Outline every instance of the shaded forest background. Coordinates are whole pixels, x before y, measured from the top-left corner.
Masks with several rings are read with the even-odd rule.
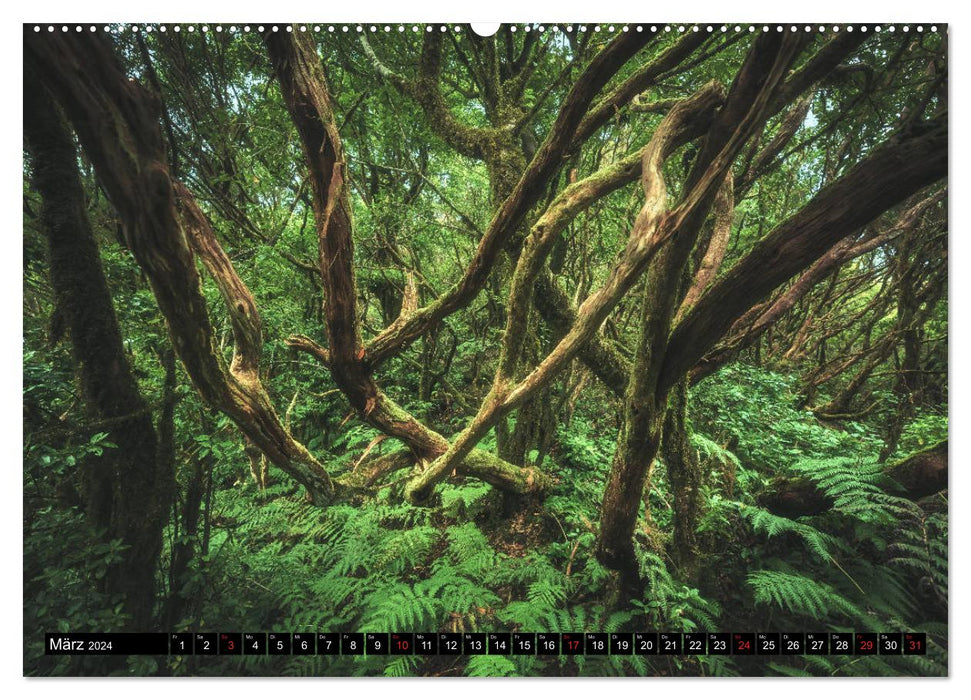
[[[204,31],[34,32],[24,33],[24,504],[25,674],[248,675],[943,675],[947,673],[947,31],[747,30],[504,25],[494,37],[476,37],[467,26],[315,33],[313,27],[243,32],[225,25]],[[927,631],[927,657],[459,657],[75,658],[42,656],[44,631],[231,630],[248,631]]]

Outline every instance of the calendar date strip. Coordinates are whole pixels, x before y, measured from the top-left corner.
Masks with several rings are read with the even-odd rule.
[[[595,656],[616,655],[747,655],[768,656],[793,655],[926,655],[927,633],[909,632],[784,632],[726,633],[704,632],[564,633],[412,633],[293,633],[285,632],[233,633],[187,633],[46,633],[45,638],[45,655],[166,655],[227,656],[322,655],[326,656],[465,655],[527,655],[550,656],[573,655]]]

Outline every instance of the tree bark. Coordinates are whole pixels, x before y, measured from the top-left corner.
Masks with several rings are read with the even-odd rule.
[[[106,540],[120,539],[126,547],[122,561],[109,567],[105,581],[106,591],[122,595],[131,630],[145,631],[154,628],[155,576],[162,544],[162,534],[174,488],[174,470],[153,425],[151,410],[142,396],[128,360],[95,240],[87,215],[73,138],[46,90],[36,85],[25,91],[24,132],[31,155],[32,183],[42,198],[40,217],[49,245],[50,275],[58,310],[66,323],[86,413],[91,419],[112,421],[107,440],[119,446],[81,465],[86,516],[93,527],[102,532]],[[37,76],[25,71],[25,83],[32,84]]]
[[[698,543],[696,533],[704,501],[705,474],[694,449],[691,445],[688,424],[688,382],[685,378],[672,391],[664,422],[661,451],[667,472],[673,509],[673,538],[670,550],[672,560],[685,581],[692,582],[697,579],[699,559]]]
[[[913,129],[892,137],[841,178],[827,186],[801,210],[775,229],[724,275],[719,278],[672,332],[663,372],[665,384],[671,385],[685,372],[693,368],[743,314],[788,279],[807,267],[841,239],[869,223],[886,210],[947,174],[947,118],[945,113]]]
[[[802,42],[795,40],[763,36],[756,40],[734,82],[723,107],[713,124],[689,176],[684,201],[671,215],[678,235],[651,260],[644,292],[636,353],[625,397],[624,420],[604,494],[597,548],[598,559],[606,566],[620,573],[622,591],[631,595],[639,586],[639,574],[633,541],[636,519],[649,469],[661,443],[668,392],[672,383],[662,373],[665,349],[672,320],[681,298],[679,293],[690,254],[717,191],[729,173],[730,165],[748,139],[765,122],[768,107]]]
[[[443,436],[425,426],[382,392],[371,374],[375,358],[362,342],[356,306],[357,295],[353,257],[353,240],[345,158],[332,108],[326,80],[313,41],[307,36],[267,33],[265,40],[279,79],[284,101],[300,135],[309,169],[319,244],[319,263],[325,293],[324,302],[328,346],[325,350],[308,339],[290,339],[289,344],[308,350],[326,362],[337,385],[366,422],[382,432],[400,440],[410,448],[418,465],[430,462],[449,450],[449,443]],[[517,467],[497,458],[488,459],[481,453],[463,460],[465,472],[505,489],[521,493],[540,491],[548,484],[548,479],[531,469]],[[410,303],[404,304],[401,317],[385,331],[394,335],[409,325],[417,310]]]
[[[125,76],[105,36],[84,34],[58,36],[54,42],[43,35],[25,31],[25,61],[34,68],[65,109],[111,201],[123,223],[127,244],[145,273],[167,324],[174,348],[203,399],[230,417],[270,460],[305,486],[312,501],[325,503],[333,497],[331,478],[315,458],[283,427],[254,368],[259,359],[261,340],[259,318],[251,295],[238,276],[188,191],[170,177],[159,122],[159,106],[151,95]],[[231,316],[236,344],[232,367],[227,371],[216,341],[194,261],[193,246],[216,279]]]
[[[692,381],[696,383],[733,359],[743,350],[750,346],[787,313],[828,275],[841,265],[890,242],[895,238],[917,226],[923,213],[944,196],[944,190],[923,198],[905,210],[895,219],[893,224],[876,233],[856,241],[857,231],[837,242],[797,278],[784,292],[768,303],[758,302],[734,322],[724,338],[700,362],[692,371]]]
[[[451,448],[408,484],[406,492],[410,500],[419,501],[427,497],[434,485],[452,469],[498,421],[544,388],[573,358],[599,328],[609,313],[634,284],[651,259],[678,230],[678,225],[691,214],[693,207],[702,206],[703,200],[696,197],[688,205],[668,213],[666,200],[667,190],[661,167],[696,117],[698,104],[711,104],[712,90],[704,90],[670,112],[642,152],[642,183],[646,200],[631,231],[623,256],[612,270],[605,284],[585,301],[571,328],[538,366],[519,382],[514,382],[509,374],[513,365],[511,358],[522,341],[515,329],[517,314],[515,310],[524,300],[529,287],[526,282],[537,274],[542,257],[548,251],[552,231],[538,239],[532,251],[526,250],[520,259],[510,293],[510,315],[503,351],[491,391],[483,401],[477,414],[455,440]],[[698,186],[707,191],[712,191],[712,176],[707,173]]]

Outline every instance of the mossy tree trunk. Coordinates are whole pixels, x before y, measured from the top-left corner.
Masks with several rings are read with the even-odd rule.
[[[104,581],[106,592],[121,594],[131,630],[152,629],[158,560],[162,545],[162,529],[167,519],[174,491],[171,412],[174,402],[174,368],[167,368],[166,400],[157,435],[150,407],[143,398],[123,344],[122,335],[102,267],[98,246],[88,218],[73,138],[46,90],[36,86],[25,91],[24,124],[26,140],[31,156],[32,184],[42,199],[40,218],[48,240],[50,277],[58,313],[65,322],[86,414],[94,421],[108,421],[108,441],[118,446],[106,450],[102,456],[87,458],[80,468],[85,513],[89,522],[107,541],[118,540],[126,547],[119,562],[109,565]],[[34,74],[25,72],[25,83],[36,82]]]
[[[688,423],[688,380],[684,379],[672,390],[665,419],[661,452],[667,472],[673,511],[673,539],[669,551],[671,559],[683,580],[693,582],[698,579],[700,556],[698,545],[697,530],[703,510],[706,475],[697,455],[690,442],[690,429]]]

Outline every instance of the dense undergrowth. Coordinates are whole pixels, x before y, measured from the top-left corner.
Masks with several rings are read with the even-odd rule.
[[[701,656],[530,657],[526,656],[430,657],[131,657],[128,662],[42,657],[39,643],[27,645],[25,664],[40,673],[80,673],[95,668],[116,674],[457,675],[944,675],[947,662],[947,508],[941,497],[917,504],[899,496],[875,459],[881,443],[874,428],[861,423],[826,425],[798,405],[789,378],[745,365],[733,365],[697,388],[692,396],[693,443],[708,475],[700,527],[700,576],[689,584],[665,556],[671,515],[664,465],[659,462],[636,538],[644,587],[641,597],[618,606],[611,575],[592,555],[601,489],[614,449],[603,413],[578,410],[569,426],[562,426],[544,467],[557,477],[557,486],[542,502],[512,499],[477,481],[452,480],[427,508],[404,504],[399,481],[392,480],[374,496],[322,509],[306,503],[297,486],[276,472],[267,491],[256,490],[237,442],[208,436],[197,439],[191,458],[213,460],[207,541],[180,582],[164,575],[180,533],[167,532],[161,584],[163,591],[190,601],[174,628],[197,631],[678,631],[928,631],[929,653],[926,657],[849,656],[741,657]],[[100,433],[84,445],[26,449],[25,639],[38,639],[43,631],[119,628],[122,606],[96,592],[106,567],[122,554],[115,545],[94,545],[78,511],[58,505],[35,478],[39,469],[67,471],[85,454],[113,448]],[[782,475],[808,477],[835,505],[822,515],[791,519],[759,507],[759,494]],[[946,438],[946,422],[922,415],[900,443],[904,449],[923,439]],[[42,390],[33,354],[25,359],[25,380]],[[329,465],[336,474],[348,468],[347,459],[334,456]],[[340,448],[355,453],[345,434]]]

